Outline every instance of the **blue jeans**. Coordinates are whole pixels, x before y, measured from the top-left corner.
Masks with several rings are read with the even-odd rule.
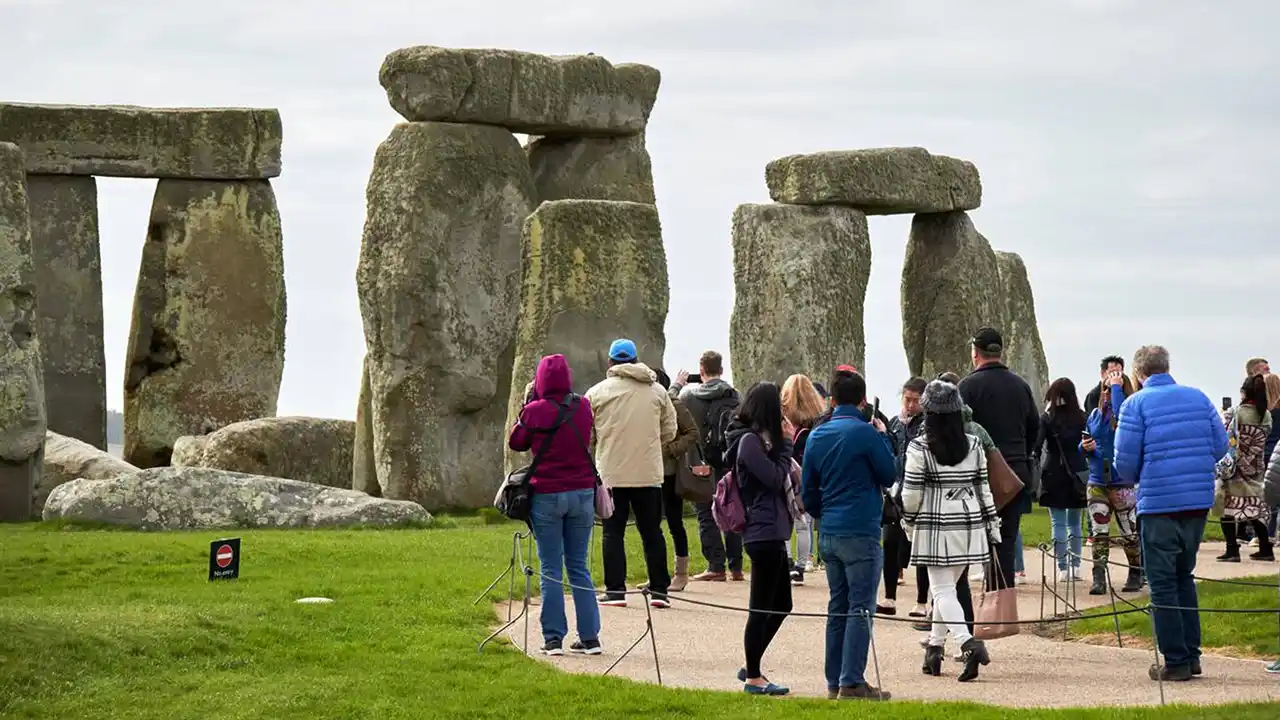
[[[1014,560],[1014,573],[1021,573],[1025,571],[1023,537],[1020,527],[1015,537]]]
[[[1083,546],[1082,529],[1083,508],[1050,508],[1054,553],[1057,559],[1058,570],[1065,570],[1069,567],[1076,568],[1081,567]]]
[[[819,532],[819,552],[825,563],[830,595],[828,613],[838,615],[865,612],[865,617],[828,617],[826,630],[825,671],[829,690],[866,684],[865,675],[871,632],[871,619],[874,614],[883,561],[883,551],[878,537],[853,537],[835,536]]]
[[[1184,610],[1153,610],[1157,645],[1168,667],[1185,667],[1200,658],[1201,631],[1196,584],[1193,576],[1199,547],[1206,523],[1206,515],[1187,517],[1148,514],[1140,517],[1142,557],[1150,588],[1151,604],[1158,606],[1188,608]]]
[[[595,489],[587,489],[547,494],[537,493],[532,496],[531,517],[541,569],[541,623],[545,641],[561,641],[568,635],[562,568],[567,568],[568,581],[572,588],[579,637],[584,641],[598,640],[601,622],[594,586],[587,563],[589,542],[595,519]]]

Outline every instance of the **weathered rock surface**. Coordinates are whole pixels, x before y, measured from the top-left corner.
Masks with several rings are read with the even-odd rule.
[[[36,486],[33,500],[32,517],[40,518],[48,496],[54,488],[76,479],[107,479],[139,472],[138,468],[87,443],[49,431],[46,435],[43,465],[40,481]]]
[[[83,441],[101,450],[106,450],[106,380],[104,350],[103,298],[98,223],[96,178],[52,175],[29,175],[27,179],[32,251],[36,276],[39,337],[44,368],[44,381],[49,430]]]
[[[766,180],[772,199],[778,202],[808,205],[844,205],[856,208],[870,215],[914,213],[933,213],[975,209],[981,205],[981,182],[977,168],[969,162],[941,155],[932,155],[922,148],[912,147],[886,148],[825,152],[787,156],[770,162],[766,168]]]
[[[655,200],[651,160],[642,133],[618,138],[541,138],[533,140],[527,148],[539,201],[585,199],[623,201],[654,204]]]
[[[281,169],[282,125],[278,110],[241,108],[152,108],[133,106],[95,106],[49,105],[0,102],[0,140],[15,143],[26,153],[26,171],[33,174],[114,176],[220,180],[261,179],[279,176]]]
[[[744,389],[759,381],[783,382],[790,374],[803,373],[815,378],[827,378],[837,364],[865,366],[864,304],[872,257],[866,215],[852,208],[832,206],[819,207],[778,204],[741,204],[733,217],[735,300],[730,329],[730,346],[735,384]]]
[[[458,49],[426,46],[399,49],[386,56],[378,76],[392,107],[407,120],[489,124],[532,135],[627,135],[643,131],[657,96],[661,74],[652,67],[636,64],[613,65],[597,55],[551,56],[501,49]]]
[[[1049,369],[1037,323],[1033,292],[1025,264],[1017,253],[996,251],[1000,293],[1003,297],[1003,321],[999,328],[1006,346],[1004,350],[1004,361],[1008,367],[1028,382],[1038,403],[1043,399],[1050,383]]]
[[[26,521],[30,515],[33,492],[39,475],[46,425],[42,362],[38,337],[35,276],[31,248],[23,153],[13,144],[0,142],[0,521]]]
[[[352,450],[355,430],[354,423],[348,420],[302,417],[274,417],[234,423],[205,436],[203,451],[194,465],[255,475],[292,479],[326,486],[351,489]]]
[[[657,208],[651,204],[590,200],[563,200],[542,203],[525,223],[523,238],[523,289],[507,419],[509,424],[517,420],[527,383],[532,380],[539,360],[546,354],[564,354],[572,370],[574,392],[582,393],[604,378],[608,367],[608,348],[613,340],[624,337],[635,341],[641,362],[660,368],[665,350],[665,324],[669,301],[667,265]]]
[[[379,499],[348,489],[331,488],[300,481],[243,474],[210,468],[171,467],[151,469],[112,479],[99,480],[79,479],[59,486],[48,497],[43,516],[46,521],[56,519],[121,526],[143,530],[195,530],[231,528],[274,528],[380,526],[430,522],[432,516],[416,503]]]
[[[174,441],[172,453],[170,460],[170,465],[176,467],[201,467],[203,462],[205,448],[208,443],[209,435],[198,435],[194,436],[181,436]]]
[[[501,478],[505,418],[520,290],[520,240],[522,224],[533,207],[535,194],[528,159],[513,135],[500,127],[443,123],[408,123],[397,126],[377,150],[367,192],[367,214],[357,279],[368,357],[370,397],[377,475],[385,497],[418,501],[429,509],[488,506]]]
[[[237,421],[274,416],[283,371],[286,309],[281,228],[274,194],[268,182],[161,180],[157,185],[134,304],[125,389],[125,459],[143,469],[169,464],[174,441],[181,436],[206,434]]]
[[[995,253],[986,238],[979,234],[966,212],[919,214],[913,220],[904,263],[901,287],[903,339],[910,372],[914,375],[930,378],[948,370],[964,376],[971,369],[972,335],[980,327],[999,325],[1004,316],[999,294],[1000,283]]]
[[[352,457],[351,480],[352,489],[363,492],[375,497],[382,497],[382,488],[377,476],[376,457],[374,451],[372,410],[371,405],[371,390],[367,355],[362,364],[361,382],[356,416]]]

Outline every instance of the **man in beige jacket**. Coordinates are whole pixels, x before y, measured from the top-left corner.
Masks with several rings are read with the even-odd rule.
[[[635,343],[624,338],[613,342],[609,350],[610,366],[606,378],[585,393],[594,415],[595,458],[598,471],[605,485],[612,491],[615,507],[614,514],[603,522],[603,551],[605,591],[600,598],[601,605],[620,607],[627,605],[625,592],[627,568],[624,538],[627,524],[633,510],[643,546],[648,573],[652,608],[667,608],[670,579],[668,571],[666,545],[661,525],[663,515],[662,488],[664,478],[663,447],[675,438],[677,431],[675,410],[667,392],[655,382],[656,374],[638,360]]]

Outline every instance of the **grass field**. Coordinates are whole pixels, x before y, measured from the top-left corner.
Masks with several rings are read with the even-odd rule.
[[[1280,628],[1276,614],[1234,614],[1205,612],[1201,614],[1202,647],[1233,657],[1274,659],[1280,656]],[[1279,602],[1276,575],[1239,579],[1243,581],[1262,583],[1264,587],[1253,587],[1201,581],[1197,589],[1200,608],[1276,609]],[[1151,623],[1147,614],[1139,613],[1119,617],[1121,634],[1128,637],[1151,638]],[[1106,635],[1115,633],[1114,618],[1085,619],[1072,623],[1071,635]],[[1108,612],[1109,606],[1096,612]]]
[[[491,603],[471,601],[506,564],[514,525],[446,518],[439,529],[388,531],[249,531],[234,533],[244,538],[242,579],[212,584],[206,580],[208,544],[218,533],[139,533],[26,525],[0,527],[0,716],[7,718],[165,718],[392,718],[624,717],[774,718],[847,717],[851,709],[816,700],[771,701],[731,694],[672,690],[616,679],[562,674],[509,648],[475,649],[495,621]],[[1274,717],[1274,706],[1060,711],[1016,711],[975,705],[893,703],[855,711],[879,718],[1219,718],[1237,720]],[[295,598],[319,595],[336,599],[331,605],[298,605]],[[643,571],[633,555],[633,576]]]

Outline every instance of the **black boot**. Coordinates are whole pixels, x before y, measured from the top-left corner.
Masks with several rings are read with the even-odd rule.
[[[964,668],[958,678],[959,682],[966,682],[976,679],[979,674],[979,666],[984,666],[990,664],[990,656],[983,641],[973,638],[961,645]]]
[[[926,651],[922,669],[923,675],[940,676],[942,665],[944,658],[944,648],[939,646],[933,646],[931,645],[926,647]]]
[[[1240,549],[1237,537],[1238,527],[1234,519],[1224,519],[1221,524],[1221,528],[1226,542],[1226,550],[1224,554],[1216,557],[1216,560],[1220,562],[1240,562]]]
[[[1136,568],[1131,566],[1128,571],[1127,579],[1120,592],[1126,593],[1139,592],[1142,588],[1142,572],[1140,568]]]
[[[1089,595],[1105,595],[1107,591],[1107,569],[1105,565],[1095,564],[1092,569],[1092,585],[1089,591]]]

